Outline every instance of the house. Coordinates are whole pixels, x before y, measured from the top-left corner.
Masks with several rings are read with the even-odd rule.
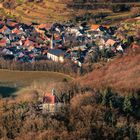
[[[99,25],[94,24],[92,25],[91,26],[91,30],[98,31],[100,31],[99,27],[101,26]]]
[[[57,103],[57,101],[55,95],[52,94],[54,93],[50,94],[52,93],[48,93],[44,95],[46,96],[43,97],[43,103],[53,104]]]
[[[116,42],[116,41],[112,39],[108,39],[105,44],[107,47],[113,46]]]
[[[59,49],[52,49],[48,50],[47,56],[48,58],[49,59],[56,62],[60,62],[63,63],[64,61],[64,53],[65,55],[64,51],[63,51]]]
[[[104,32],[105,34],[109,28],[109,26],[103,25],[99,25],[93,24],[95,25],[91,25],[91,27],[89,31],[95,31],[93,32],[98,31],[101,36]]]
[[[4,37],[3,34],[0,33],[0,39],[2,39]]]
[[[80,46],[76,46],[71,49],[71,51],[80,51],[78,50],[82,51],[85,51],[87,49],[86,45],[82,45]]]
[[[42,34],[46,33],[44,32],[48,30],[51,29],[51,24],[39,24],[41,25],[37,25],[35,28],[38,33]]]
[[[119,52],[123,52],[124,50],[122,46],[120,45],[119,44],[116,48],[117,51]]]
[[[0,33],[3,33],[4,35],[5,31],[9,28],[8,27],[4,25],[0,30]]]
[[[24,43],[24,46],[27,47],[31,46],[35,43],[32,41],[31,41],[27,38]]]
[[[5,22],[0,20],[0,29],[4,26]]]
[[[7,38],[2,38],[0,41],[0,47],[6,47],[7,40],[5,39]]]
[[[140,46],[136,44],[132,44],[131,47],[133,51],[136,51],[139,47],[140,49]]]
[[[49,24],[41,24],[36,27],[39,29],[44,29],[48,30],[52,28],[50,27],[53,25]]]
[[[4,48],[1,53],[3,54],[1,55],[12,55],[13,53],[9,50],[5,48]]]
[[[14,34],[18,34],[16,35],[21,34],[21,30],[20,30],[16,28],[15,28],[11,31],[13,35]]]
[[[14,28],[19,24],[17,22],[11,21],[10,20],[6,22],[6,26],[12,29],[13,28]]]
[[[63,104],[59,102],[57,97],[54,92],[54,90],[52,90],[52,93],[46,93],[43,98],[43,100],[42,109],[44,113],[46,112],[53,113],[61,111],[61,110],[63,106]]]

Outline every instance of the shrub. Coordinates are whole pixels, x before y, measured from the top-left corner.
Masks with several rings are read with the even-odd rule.
[[[8,9],[12,9],[16,8],[17,4],[15,0],[6,0],[3,2],[3,6]]]
[[[129,11],[131,8],[131,6],[127,4],[117,4],[112,6],[112,11],[115,13],[120,12]]]

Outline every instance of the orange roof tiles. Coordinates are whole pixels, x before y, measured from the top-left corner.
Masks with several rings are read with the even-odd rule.
[[[110,45],[112,46],[117,42],[112,39],[108,39],[106,43],[106,45]]]
[[[96,30],[101,26],[108,28],[110,27],[106,25],[101,25],[93,24],[92,26],[91,24],[91,29],[94,30]]]
[[[24,42],[25,47],[26,46],[29,46],[35,44],[33,42],[28,39]]]
[[[12,33],[19,34],[22,32],[18,29],[16,28],[12,30]]]
[[[42,28],[49,29],[51,28],[51,24],[41,24],[37,26],[40,30]]]
[[[96,30],[101,26],[99,25],[93,25],[92,24],[91,29]]]

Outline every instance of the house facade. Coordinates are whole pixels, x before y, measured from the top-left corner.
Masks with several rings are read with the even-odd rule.
[[[62,50],[58,49],[52,49],[48,50],[47,56],[48,58],[49,59],[55,62],[59,62],[63,63],[64,61],[64,52]]]
[[[42,107],[44,113],[48,112],[51,113],[60,112],[62,110],[63,106],[63,104],[58,101],[57,97],[52,90],[52,93],[46,93],[43,98],[43,102]]]

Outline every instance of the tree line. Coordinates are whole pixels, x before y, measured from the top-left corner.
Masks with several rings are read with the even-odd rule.
[[[32,62],[34,63],[26,62],[20,62],[12,60],[4,60],[2,57],[0,60],[0,69],[16,70],[25,71],[49,71],[58,72],[66,74],[73,75],[77,73],[77,66],[73,63],[69,61],[70,62],[60,63],[47,60],[43,60]]]

